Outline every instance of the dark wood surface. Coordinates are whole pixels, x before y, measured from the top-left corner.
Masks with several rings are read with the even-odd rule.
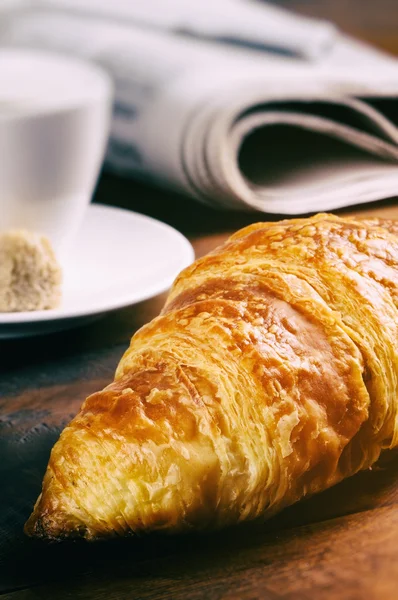
[[[304,15],[330,20],[336,23],[342,31],[363,39],[387,51],[398,54],[398,9],[396,0],[270,0],[274,4],[293,9]]]
[[[142,538],[119,543],[47,545],[24,538],[22,527],[38,494],[50,450],[61,429],[76,412],[85,396],[108,383],[133,331],[159,313],[165,295],[111,314],[101,320],[75,330],[32,339],[0,342],[0,592],[6,600],[57,599],[210,599],[289,599],[398,600],[398,453],[387,453],[377,466],[350,479],[320,495],[291,507],[266,524],[232,529],[215,535],[178,538]],[[136,210],[169,222],[189,237],[198,256],[212,249],[234,230],[264,217],[254,214],[216,212],[180,197],[107,175],[102,175],[95,200]],[[362,0],[344,1],[287,0],[279,4],[298,7],[302,12],[334,18],[347,29],[398,52],[398,8],[395,0],[373,2]],[[391,200],[350,211],[398,218],[398,202]]]

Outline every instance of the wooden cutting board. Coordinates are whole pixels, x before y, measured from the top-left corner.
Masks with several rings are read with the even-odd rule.
[[[47,545],[24,538],[22,527],[40,490],[41,481],[51,448],[62,428],[75,413],[86,396],[109,382],[132,333],[140,326],[158,313],[164,301],[164,295],[114,314],[96,323],[77,330],[34,339],[0,342],[0,592],[6,600],[55,599],[208,599],[281,599],[398,600],[398,453],[386,453],[378,465],[313,498],[293,506],[266,524],[236,528],[213,535],[176,538],[140,538],[116,543]],[[166,219],[189,235],[199,256],[215,247],[233,230],[259,219],[259,215],[226,214],[195,206],[188,211],[182,199],[170,202]],[[354,211],[362,215],[398,218],[398,203],[393,201]],[[127,201],[117,180],[105,177],[100,190],[116,191],[115,196],[127,206]],[[132,203],[135,208],[161,218],[164,203],[147,201],[143,206]]]

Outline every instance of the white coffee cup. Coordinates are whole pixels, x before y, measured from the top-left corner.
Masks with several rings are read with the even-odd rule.
[[[0,49],[0,231],[20,228],[44,234],[48,237],[57,253],[62,257],[78,228],[91,199],[103,159],[108,137],[112,102],[112,85],[108,76],[100,69],[90,64],[58,54],[20,49]]]

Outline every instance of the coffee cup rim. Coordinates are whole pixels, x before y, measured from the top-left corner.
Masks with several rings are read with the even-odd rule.
[[[5,121],[33,117],[43,114],[63,112],[111,99],[113,94],[113,84],[107,72],[99,66],[88,61],[61,53],[44,50],[11,48],[0,48],[0,80],[4,80],[0,94],[0,123]],[[12,109],[8,112],[1,112],[1,102],[9,104]],[[19,78],[24,74],[27,80],[23,81]]]

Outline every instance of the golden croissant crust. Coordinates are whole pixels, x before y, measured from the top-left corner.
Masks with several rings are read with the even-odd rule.
[[[302,497],[322,490],[376,462],[382,449],[398,445],[398,331],[398,227],[394,222],[374,220],[364,221],[321,214],[311,218],[254,224],[236,233],[226,243],[185,270],[177,277],[162,314],[136,333],[118,367],[114,383],[89,397],[53,448],[41,494],[26,527],[27,534],[53,538],[76,536],[92,538],[155,530],[173,532],[220,527],[259,517],[266,518]]]

